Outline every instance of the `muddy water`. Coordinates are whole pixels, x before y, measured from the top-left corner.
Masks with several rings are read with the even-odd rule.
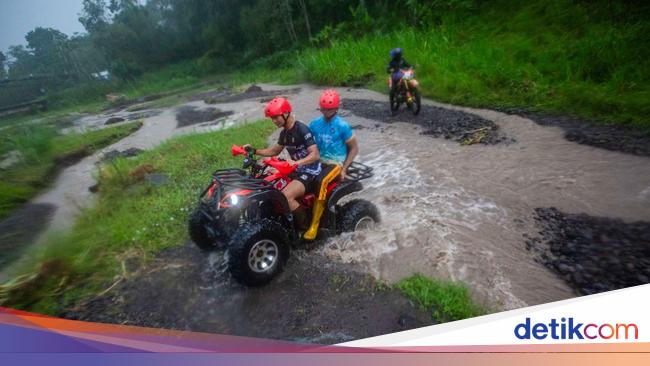
[[[334,260],[358,263],[375,276],[393,282],[416,272],[467,283],[476,299],[495,310],[509,309],[576,296],[561,279],[536,262],[525,248],[524,235],[536,235],[539,230],[534,221],[534,208],[555,206],[562,211],[621,218],[626,221],[650,220],[650,159],[585,146],[566,141],[560,128],[540,126],[527,119],[492,111],[453,107],[430,103],[475,114],[495,122],[515,143],[486,146],[482,145],[462,146],[454,142],[422,135],[420,126],[404,123],[379,124],[344,111],[348,120],[355,126],[361,149],[360,160],[375,168],[375,177],[365,184],[366,190],[357,195],[375,202],[380,208],[384,222],[375,231],[353,236],[348,235],[331,240],[320,250]],[[304,88],[297,101],[297,118],[318,116],[314,108],[300,104],[314,105],[319,92]],[[368,91],[340,89],[344,97],[385,100],[384,96]]]
[[[626,221],[650,220],[650,158],[623,154],[573,143],[564,139],[562,130],[555,127],[543,127],[523,118],[487,110],[478,110],[425,102],[426,104],[472,113],[495,122],[505,134],[517,142],[508,144],[460,146],[457,142],[421,135],[421,127],[410,123],[393,122],[386,124],[362,118],[344,110],[343,114],[356,129],[361,151],[359,159],[375,168],[375,177],[365,183],[366,189],[356,195],[374,201],[380,208],[384,222],[373,231],[343,236],[328,241],[318,250],[330,259],[347,263],[353,262],[376,277],[393,282],[417,272],[437,277],[463,281],[468,284],[475,299],[497,311],[568,298],[576,295],[560,278],[536,262],[526,248],[524,235],[535,236],[539,230],[534,221],[534,208],[554,206],[564,212],[619,218]],[[176,134],[221,128],[262,117],[262,104],[256,99],[214,105],[220,109],[236,112],[220,124],[200,124],[176,130],[175,108],[164,109],[160,115],[145,119],[144,127],[133,135],[105,149],[149,148]],[[36,202],[56,204],[58,208],[51,228],[60,228],[70,224],[80,208],[93,202],[86,188],[94,183],[92,176],[99,153],[66,170],[59,178],[53,190],[38,198]],[[300,84],[301,92],[290,97],[297,117],[306,122],[319,115],[315,105],[321,90]],[[369,99],[385,102],[385,96],[366,90],[339,89],[344,98]],[[204,102],[196,101],[184,105],[205,108]],[[261,85],[264,90],[282,89],[276,86]]]

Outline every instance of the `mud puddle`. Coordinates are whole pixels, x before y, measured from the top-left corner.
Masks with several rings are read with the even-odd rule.
[[[213,121],[220,118],[232,115],[234,111],[223,111],[219,109],[211,107],[200,109],[195,106],[183,106],[177,109],[176,117],[177,123],[177,128],[180,128],[200,123]]]
[[[527,248],[535,253],[536,259],[561,277],[579,294],[590,294],[650,283],[650,222],[636,222],[626,223],[621,220],[603,217],[595,217],[584,214],[566,214],[554,208],[537,208],[535,218],[541,230],[538,236],[530,238],[526,241]]]
[[[231,280],[227,270],[223,252],[217,251],[208,256],[189,242],[184,245],[161,252],[153,262],[129,280],[115,287],[104,296],[93,300],[63,314],[65,318],[112,323],[289,340],[312,343],[330,344],[420,327],[432,324],[430,312],[418,308],[397,291],[379,286],[374,278],[359,272],[353,266],[331,262],[314,252],[299,250],[294,251],[283,273],[268,285],[260,288],[246,288]]]
[[[361,117],[386,123],[397,122],[404,122],[411,123],[424,127],[422,134],[448,139],[467,144],[472,143],[495,144],[502,142],[514,142],[513,138],[509,138],[500,130],[498,125],[491,121],[477,116],[460,111],[446,109],[429,105],[422,105],[420,112],[417,116],[412,114],[409,110],[402,108],[396,115],[392,115],[388,101],[381,101],[365,99],[344,99],[343,108]]]
[[[196,94],[190,98],[191,101],[204,100],[207,104],[226,103],[231,103],[238,102],[250,99],[274,97],[278,95],[283,95],[287,96],[296,94],[300,92],[301,88],[266,90],[259,86],[255,85],[252,85],[242,93],[234,94],[229,90],[225,89],[221,89],[214,91]]]
[[[243,93],[233,94],[231,90],[225,89],[221,89],[197,94],[190,97],[191,101],[203,100],[206,104],[227,103],[234,103],[249,99],[264,98],[274,97],[278,95],[291,95],[299,93],[301,89],[299,88],[283,89],[265,90],[261,87],[257,85],[250,85]]]
[[[113,111],[109,113],[105,113],[90,115],[85,115],[77,117],[71,121],[69,126],[61,129],[61,133],[84,132],[88,130],[99,129],[109,127],[119,123],[125,123],[129,121],[152,118],[160,115],[164,111],[155,109],[132,113],[125,110]]]
[[[650,131],[637,128],[619,125],[609,125],[572,117],[512,110],[506,113],[518,114],[530,119],[540,125],[558,127],[564,130],[564,138],[575,143],[583,144],[613,151],[642,156],[650,156]]]

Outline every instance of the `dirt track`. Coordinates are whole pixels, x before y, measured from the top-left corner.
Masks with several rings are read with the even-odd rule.
[[[189,242],[181,246],[162,252],[151,265],[135,274],[133,279],[117,287],[106,295],[79,306],[63,315],[68,318],[93,321],[257,337],[293,340],[303,342],[330,344],[384,334],[433,324],[429,312],[420,309],[402,296],[399,291],[382,288],[374,278],[354,270],[353,266],[332,262],[311,251],[295,250],[284,272],[270,284],[261,288],[246,288],[233,281],[227,273],[221,251],[207,256]]]

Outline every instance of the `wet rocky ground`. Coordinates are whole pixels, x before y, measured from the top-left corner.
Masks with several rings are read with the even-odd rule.
[[[392,115],[388,101],[383,102],[364,99],[343,99],[342,108],[350,111],[355,115],[385,123],[398,122],[404,122],[416,124],[424,128],[422,134],[454,140],[462,144],[480,143],[485,144],[494,144],[515,141],[503,133],[495,123],[477,116],[463,112],[426,105],[422,105],[420,112],[416,117],[410,111],[402,107],[396,115]]]
[[[564,136],[567,140],[604,149],[642,156],[650,156],[650,130],[620,125],[609,125],[572,117],[549,114],[537,113],[522,111],[510,110],[505,113],[521,115],[532,120],[539,125],[559,127],[564,130]]]
[[[148,110],[140,112],[131,113],[126,116],[126,119],[129,121],[148,118],[157,116],[161,114],[162,112],[161,110],[151,109],[153,110]]]
[[[125,324],[151,327],[289,340],[312,343],[331,344],[420,327],[432,324],[431,312],[420,308],[404,297],[399,291],[383,286],[370,276],[356,271],[353,266],[331,262],[313,251],[295,250],[283,273],[268,285],[258,288],[244,287],[230,279],[221,251],[206,255],[189,242],[184,245],[164,250],[147,266],[136,270],[137,263],[126,263],[127,271],[134,271],[128,278],[103,295],[62,314],[67,318],[98,322]]]
[[[538,237],[527,238],[526,247],[535,254],[537,260],[562,278],[579,294],[590,294],[650,283],[650,223],[641,221],[628,223],[618,219],[591,216],[584,214],[566,214],[554,208],[537,208],[535,218],[541,229]]]
[[[177,128],[179,128],[205,122],[213,121],[219,118],[225,117],[233,114],[233,111],[225,111],[212,107],[202,109],[192,106],[183,106],[177,109],[176,117],[177,123]]]
[[[30,203],[17,210],[10,215],[0,221],[0,268],[10,263],[21,255],[26,247],[23,243],[29,243],[35,240],[45,227],[50,218],[56,209],[55,206],[47,204],[38,204]]]
[[[302,89],[298,88],[266,91],[256,85],[252,85],[241,93],[234,94],[231,90],[223,88],[208,92],[200,93],[195,95],[190,98],[191,101],[202,100],[208,104],[223,103],[230,103],[237,102],[249,99],[274,97],[280,95],[290,95],[299,93]]]
[[[123,158],[134,157],[144,152],[144,150],[137,148],[132,147],[121,151],[113,149],[103,154],[101,158],[96,162],[99,164],[109,163],[119,158]]]

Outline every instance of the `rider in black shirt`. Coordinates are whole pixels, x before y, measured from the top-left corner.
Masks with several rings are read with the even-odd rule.
[[[319,159],[319,151],[309,128],[301,122],[295,120],[291,113],[291,106],[286,98],[275,98],[268,103],[265,109],[265,115],[270,118],[278,128],[282,128],[277,145],[264,149],[254,150],[257,155],[269,157],[278,155],[286,148],[291,158],[288,163],[299,165],[291,176],[293,180],[281,191],[287,199],[291,212],[295,211],[300,205],[296,199],[304,195],[307,191],[312,190],[312,187],[321,171],[321,165]]]
[[[305,124],[300,121],[295,121],[292,127],[287,129],[286,126],[280,133],[278,144],[284,147],[294,161],[298,161],[307,157],[310,153],[309,147],[316,144],[315,140],[310,130]],[[296,169],[296,172],[301,173],[303,172],[310,175],[316,176],[320,174],[321,168],[320,161],[316,160],[315,162],[301,165]]]

